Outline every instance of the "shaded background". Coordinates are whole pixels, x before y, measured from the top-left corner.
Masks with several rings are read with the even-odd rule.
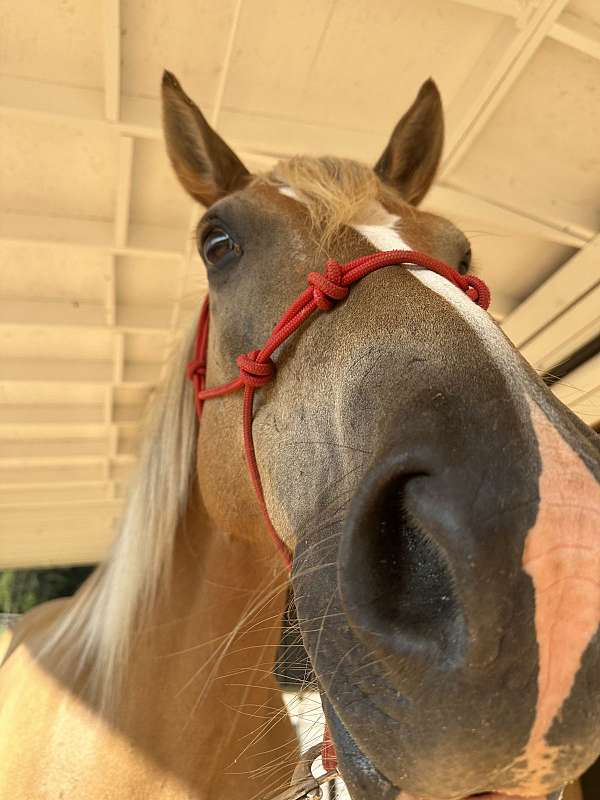
[[[40,603],[60,597],[72,595],[93,570],[95,566],[79,566],[50,569],[34,570],[10,570],[0,571],[0,615],[16,615],[24,613]]]

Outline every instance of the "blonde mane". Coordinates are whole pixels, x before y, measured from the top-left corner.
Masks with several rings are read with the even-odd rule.
[[[74,598],[68,611],[61,616],[39,655],[43,657],[59,650],[66,655],[61,660],[70,675],[85,677],[85,693],[93,701],[107,710],[118,692],[133,641],[144,625],[158,593],[169,577],[176,530],[188,504],[194,471],[198,427],[196,420],[193,395],[186,383],[186,366],[193,344],[192,329],[172,364],[163,389],[153,404],[148,433],[144,440],[136,474],[131,486],[119,530],[108,557]]]
[[[386,189],[371,168],[353,160],[334,157],[315,157],[297,156],[288,160],[279,162],[270,173],[270,178],[293,189],[308,209],[316,240],[325,251],[344,224],[351,225],[368,217],[377,200],[386,194]]]
[[[194,330],[191,330],[173,363],[162,391],[154,403],[150,423],[119,529],[108,557],[73,599],[68,609],[59,619],[39,655],[61,655],[61,662],[71,678],[79,676],[86,681],[84,689],[87,698],[108,712],[118,694],[136,635],[143,630],[159,591],[168,581],[176,531],[188,504],[194,467],[198,431],[193,395],[186,383],[186,364],[191,354]],[[296,157],[280,163],[263,179],[292,187],[302,198],[309,212],[316,239],[325,250],[343,225],[350,224],[369,209],[385,190],[369,167],[347,159]]]

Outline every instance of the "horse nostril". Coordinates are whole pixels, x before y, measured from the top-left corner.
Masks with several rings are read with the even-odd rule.
[[[444,659],[448,667],[460,657],[464,640],[463,631],[464,626],[448,564],[440,547],[408,509],[409,492],[430,479],[423,473],[403,474],[387,477],[376,476],[363,487],[355,500],[341,543],[339,571],[341,596],[350,621],[358,636],[369,641],[370,645],[383,650],[390,656]]]

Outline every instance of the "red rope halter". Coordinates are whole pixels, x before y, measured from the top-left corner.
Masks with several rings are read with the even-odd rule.
[[[292,565],[291,553],[274,528],[267,509],[256,458],[252,432],[254,391],[272,381],[277,370],[271,356],[316,310],[331,311],[339,301],[347,297],[351,286],[367,275],[383,267],[404,264],[416,265],[433,271],[447,279],[483,309],[488,309],[491,294],[483,281],[473,275],[462,275],[446,264],[418,251],[398,250],[380,252],[355,259],[342,265],[333,260],[327,261],[325,273],[310,272],[307,279],[309,285],[286,310],[262,348],[237,357],[236,362],[239,368],[239,376],[231,382],[215,387],[205,388],[209,316],[208,297],[204,302],[199,320],[194,357],[188,365],[187,373],[194,386],[197,416],[200,421],[204,401],[244,389],[243,416],[243,435],[247,466],[268,531],[289,571]],[[322,753],[324,766],[327,770],[335,768],[335,751],[332,743],[326,733]]]

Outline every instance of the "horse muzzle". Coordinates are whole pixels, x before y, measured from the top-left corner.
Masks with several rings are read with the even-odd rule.
[[[399,447],[390,439],[359,486],[340,539],[338,559],[338,590],[352,639],[362,645],[364,656],[353,656],[353,676],[364,701],[345,706],[341,689],[336,707],[354,738],[393,785],[406,788],[401,800],[461,800],[476,788],[485,800],[544,799],[581,774],[597,756],[600,725],[600,491],[597,479],[536,407],[530,406],[535,448],[520,455],[530,461],[522,475],[514,474],[515,452],[491,472],[476,473],[473,452],[456,459],[452,439],[433,427]],[[364,719],[377,710],[381,723],[375,726]],[[396,755],[390,739],[395,734],[401,737]]]

